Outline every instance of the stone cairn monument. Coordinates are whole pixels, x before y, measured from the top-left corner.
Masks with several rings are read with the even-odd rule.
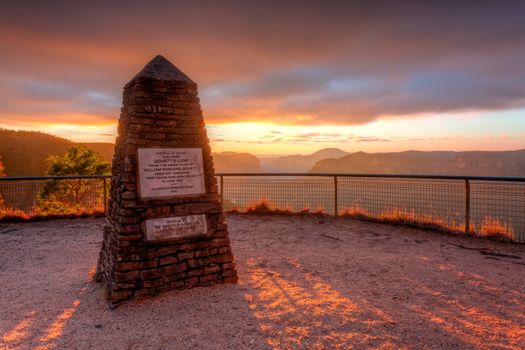
[[[97,270],[98,280],[106,282],[110,306],[114,306],[136,296],[152,296],[164,291],[220,283],[237,283],[237,275],[230,246],[227,228],[219,199],[211,152],[195,83],[162,56],[156,56],[124,87],[123,100],[114,155],[108,213]]]

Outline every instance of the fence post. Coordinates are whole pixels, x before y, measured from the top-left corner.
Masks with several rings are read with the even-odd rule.
[[[338,185],[337,176],[335,176],[333,177],[334,185],[334,216],[337,217],[338,215]]]
[[[224,186],[223,175],[220,175],[220,202],[223,209],[224,211]]]
[[[468,179],[466,179],[465,182],[465,210],[465,228],[464,230],[467,235],[471,234],[470,233],[470,183]]]
[[[103,178],[103,193],[104,209],[104,213],[106,216],[107,212],[107,205],[108,201],[107,194],[107,179],[105,178]]]

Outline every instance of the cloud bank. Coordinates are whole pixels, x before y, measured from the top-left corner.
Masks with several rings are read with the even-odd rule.
[[[0,17],[0,123],[5,124],[14,119],[24,122],[53,121],[87,124],[95,122],[108,123],[117,119],[123,85],[155,54],[162,53],[199,84],[203,106],[208,123],[259,121],[296,125],[329,124],[351,125],[364,124],[381,117],[405,117],[418,114],[484,110],[500,110],[525,106],[525,2],[521,1],[270,1],[202,1],[196,2],[160,1],[97,1],[83,2],[61,1],[32,2],[24,0],[3,4]]]

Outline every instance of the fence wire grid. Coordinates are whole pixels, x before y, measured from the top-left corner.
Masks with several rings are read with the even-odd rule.
[[[467,177],[441,176],[347,174],[217,174],[220,197],[225,211],[260,211],[288,213],[306,212],[342,216],[375,221],[413,225],[525,243],[525,178]],[[27,218],[37,216],[64,216],[90,214],[102,214],[106,211],[110,176],[77,176],[66,177],[0,178],[0,220],[15,217]]]
[[[78,176],[76,177],[39,177],[17,178],[0,178],[0,220],[8,218],[19,218],[26,219],[34,217],[90,215],[105,214],[107,206],[107,197],[110,176]]]

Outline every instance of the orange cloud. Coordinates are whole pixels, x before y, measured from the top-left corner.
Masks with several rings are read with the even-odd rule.
[[[384,116],[404,117],[418,114],[480,110],[497,110],[525,106],[525,75],[521,66],[525,59],[525,25],[520,15],[525,11],[525,4],[516,1],[503,4],[490,2],[456,3],[453,10],[443,1],[407,1],[400,5],[385,1],[376,3],[328,2],[321,6],[315,1],[304,1],[299,5],[295,1],[222,3],[203,1],[198,4],[163,1],[122,3],[116,2],[33,2],[22,0],[5,4],[0,15],[0,48],[0,114],[5,124],[10,118],[19,122],[63,122],[63,115],[96,115],[99,120],[117,120],[123,85],[155,54],[163,53],[199,84],[206,118],[211,123],[247,121],[297,125],[350,125],[365,124]]]

